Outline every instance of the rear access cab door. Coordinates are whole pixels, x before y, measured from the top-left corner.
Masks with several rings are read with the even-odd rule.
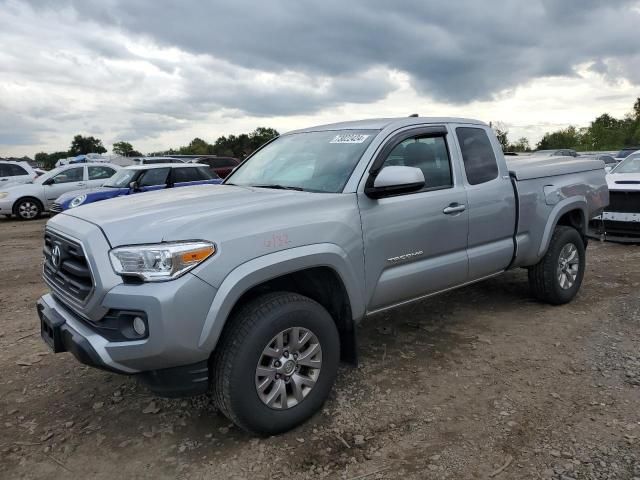
[[[377,151],[358,188],[358,202],[361,215],[365,256],[365,279],[369,314],[432,293],[465,283],[468,277],[467,242],[469,218],[467,208],[467,197],[458,149],[452,142],[450,129],[444,125],[422,126],[402,128],[389,136]],[[364,184],[386,166],[410,166],[422,169],[426,183],[423,190],[376,199],[370,198],[364,193]]]
[[[516,201],[515,194],[501,147],[490,127],[474,124],[456,124],[449,126],[457,139],[454,143],[462,160],[463,180],[467,196],[469,225],[467,250],[469,262],[469,281],[474,281],[504,271],[512,261],[514,252],[514,234],[516,230]]]

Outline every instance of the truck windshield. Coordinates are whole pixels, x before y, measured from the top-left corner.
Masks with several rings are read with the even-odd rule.
[[[227,184],[330,193],[338,193],[343,189],[360,158],[379,130],[334,130],[330,131],[309,132],[285,135],[278,138],[252,156],[228,177]]]
[[[103,185],[103,187],[118,188],[125,188],[129,187],[130,182],[139,174],[139,170],[127,169],[123,169],[118,172],[106,182]]]

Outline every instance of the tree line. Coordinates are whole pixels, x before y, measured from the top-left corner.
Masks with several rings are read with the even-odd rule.
[[[583,151],[596,151],[619,150],[624,147],[640,145],[640,98],[637,98],[630,112],[621,119],[616,118],[607,113],[602,114],[595,119],[586,127],[571,126],[551,132],[546,132],[536,146],[539,150],[567,148]],[[530,151],[529,142],[524,136],[512,144],[508,138],[508,131],[503,123],[497,122],[492,126],[502,146],[504,151],[512,151],[519,152]]]
[[[207,155],[230,156],[242,159],[268,141],[279,135],[278,131],[272,128],[264,127],[258,127],[253,132],[234,135],[222,136],[216,139],[214,143],[210,143],[200,138],[194,138],[188,145],[157,152],[150,152],[148,156],[177,155]],[[41,152],[35,154],[34,160],[47,168],[53,168],[58,160],[70,157],[92,153],[102,154],[108,152],[101,140],[93,136],[75,135],[68,150],[49,153]],[[120,141],[112,144],[112,152],[117,155],[132,157],[143,155],[135,149],[130,142]]]

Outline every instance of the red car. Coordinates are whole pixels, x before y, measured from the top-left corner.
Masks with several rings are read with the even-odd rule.
[[[205,164],[208,165],[211,171],[216,173],[220,178],[226,178],[231,172],[240,162],[238,159],[231,157],[203,157],[192,160],[193,163]]]

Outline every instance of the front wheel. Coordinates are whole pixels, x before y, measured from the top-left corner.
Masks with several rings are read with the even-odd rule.
[[[39,218],[43,210],[41,203],[37,200],[32,198],[25,198],[19,200],[16,204],[15,209],[15,213],[19,219],[24,220],[31,220]]]
[[[553,234],[548,250],[539,263],[529,268],[528,277],[531,290],[535,297],[542,301],[555,305],[560,305],[570,302],[576,295],[580,288],[583,279],[585,267],[585,243],[577,229],[565,226],[557,226]]]
[[[260,296],[240,308],[233,316],[218,345],[213,359],[214,399],[219,409],[234,423],[245,430],[262,435],[272,435],[286,431],[304,422],[320,409],[328,396],[335,380],[339,363],[340,347],[339,335],[334,321],[327,311],[318,303],[306,297],[294,293],[276,292]]]

